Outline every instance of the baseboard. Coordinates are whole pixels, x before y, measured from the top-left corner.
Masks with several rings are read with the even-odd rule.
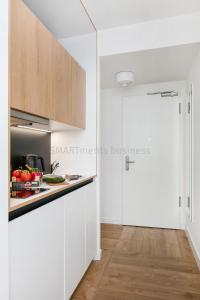
[[[102,256],[102,251],[100,248],[97,252],[96,256],[95,256],[94,260],[97,261],[101,260]]]
[[[194,256],[198,266],[198,267],[200,271],[200,255],[194,242],[192,238],[192,236],[189,230],[187,228],[185,229],[186,235],[187,237],[192,250]]]
[[[105,218],[101,218],[101,223],[109,224],[120,225],[121,225],[121,221],[120,220]]]

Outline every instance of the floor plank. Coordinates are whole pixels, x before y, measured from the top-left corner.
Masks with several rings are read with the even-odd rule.
[[[167,299],[163,297],[163,290],[165,294],[167,289],[170,294],[174,292],[180,294],[190,292],[195,294],[199,294],[199,300],[200,298],[200,278],[199,274],[193,274],[182,272],[176,272],[163,269],[157,269],[138,266],[132,265],[127,265],[115,264],[111,262],[106,270],[99,286],[102,290],[107,289],[111,289],[114,291],[120,291],[124,292],[128,291],[130,293],[137,294],[138,289],[142,291],[141,295],[148,296],[152,296],[152,289],[157,291],[159,298]]]
[[[102,258],[101,261],[94,261],[89,268],[82,281],[81,282],[73,295],[72,299],[75,300],[89,300],[93,299],[95,293],[101,278],[105,269],[111,258],[111,251],[105,250],[104,250],[102,254]]]
[[[186,236],[184,231],[180,230],[174,230],[125,226],[102,224],[102,241],[103,257],[100,262],[93,262],[71,299],[76,300],[155,300],[163,299],[164,300],[185,300],[187,299],[200,300],[200,272],[196,263]]]
[[[103,290],[98,290],[95,295],[95,300],[130,300],[155,300],[155,298],[148,297],[134,294],[125,292],[122,292],[110,290],[105,289]]]
[[[195,274],[199,274],[199,270],[197,265],[194,260],[193,262],[189,261],[184,261],[181,259],[172,258],[164,257],[160,258],[158,257],[154,257],[142,254],[137,255],[133,254],[119,254],[117,253],[112,256],[111,262],[117,264],[128,265],[128,266],[132,265],[150,268],[155,269],[161,269],[174,271],[190,273]]]

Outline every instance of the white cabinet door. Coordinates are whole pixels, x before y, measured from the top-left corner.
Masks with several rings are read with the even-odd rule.
[[[84,208],[85,196],[84,192],[84,188],[81,188],[65,196],[65,279],[66,295],[66,299],[69,299],[72,294],[80,281],[85,271],[85,231]]]
[[[29,213],[14,220],[9,223],[10,275],[10,300],[64,300],[64,198],[58,200],[43,206]]]
[[[97,183],[93,182],[65,196],[65,277],[66,299],[69,299],[78,285],[89,265],[94,258],[96,254],[97,244],[97,217],[96,212],[97,208],[96,203],[96,184]]]
[[[85,215],[86,235],[86,249],[85,258],[86,268],[89,268],[88,267],[91,262],[95,257],[97,252],[97,212],[96,191],[96,183],[94,182],[84,187],[85,189]]]

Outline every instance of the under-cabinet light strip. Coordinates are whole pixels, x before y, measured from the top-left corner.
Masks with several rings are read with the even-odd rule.
[[[43,132],[47,133],[51,133],[53,131],[42,129],[37,128],[33,127],[30,127],[21,125],[17,125],[16,127],[24,129],[27,129],[35,131]]]

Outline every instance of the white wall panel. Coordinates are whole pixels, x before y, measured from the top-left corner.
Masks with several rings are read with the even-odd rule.
[[[186,224],[186,228],[188,231],[194,247],[200,260],[200,184],[199,186],[200,178],[200,100],[200,52],[194,63],[189,76],[188,81],[188,85],[191,84],[193,85],[193,175],[192,173],[193,181],[193,195],[192,199],[193,207],[193,221],[191,221],[189,217],[187,217]]]
[[[4,300],[8,300],[8,167],[9,163],[8,162],[8,0],[0,0],[0,80],[1,84],[0,93],[0,100],[1,104],[0,113],[0,189],[1,193],[0,208],[0,283],[0,299]]]
[[[99,48],[100,56],[104,56],[138,51],[158,48],[181,45],[182,44],[195,43],[200,41],[200,12],[193,14],[159,20],[148,22],[140,23],[132,25],[127,26],[123,26],[100,31],[99,34]]]

